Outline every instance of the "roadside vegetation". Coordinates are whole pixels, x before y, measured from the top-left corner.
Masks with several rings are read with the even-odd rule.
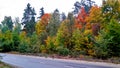
[[[11,66],[4,63],[0,61],[0,68],[15,68]]]
[[[95,58],[102,59],[106,59],[116,57],[120,57],[120,8],[120,4],[119,0],[110,0],[104,1],[102,6],[97,6],[93,1],[89,0],[81,0],[80,2],[76,2],[74,5],[74,10],[66,15],[64,14],[66,13],[60,13],[58,9],[54,9],[56,10],[52,12],[54,13],[45,13],[44,8],[40,8],[40,17],[39,15],[37,22],[35,19],[36,16],[35,9],[31,7],[32,6],[28,3],[23,14],[23,17],[21,23],[17,17],[13,21],[11,16],[5,16],[4,20],[1,22],[0,27],[0,50],[1,52],[5,52],[16,51],[22,53],[34,53],[51,54],[55,54],[61,56],[67,56],[76,58],[80,57],[89,56]],[[84,3],[88,1],[88,4]]]

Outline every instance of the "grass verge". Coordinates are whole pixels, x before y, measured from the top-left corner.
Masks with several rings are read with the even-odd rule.
[[[0,68],[17,68],[12,66],[11,66],[0,61]]]

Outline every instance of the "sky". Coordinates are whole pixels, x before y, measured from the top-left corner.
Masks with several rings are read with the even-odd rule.
[[[37,14],[38,15],[39,15],[39,11],[41,7],[45,7],[44,8],[45,13],[52,13],[55,9],[59,9],[60,13],[65,12],[66,14],[71,11],[73,11],[73,9],[71,9],[75,6],[73,6],[76,1],[81,1],[79,0],[0,0],[0,23],[4,18],[4,16],[12,16],[13,20],[15,17],[19,17],[21,19],[23,16],[24,10],[26,7],[28,2],[29,3],[31,4],[31,7],[34,7]],[[96,2],[96,4],[100,6],[102,2],[102,0],[92,0]]]

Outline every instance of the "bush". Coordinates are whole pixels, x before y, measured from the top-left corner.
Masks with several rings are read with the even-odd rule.
[[[20,43],[20,39],[18,34],[17,33],[13,33],[12,35],[13,45],[13,49],[11,50],[16,51],[18,50],[18,47]]]
[[[22,53],[29,53],[33,52],[32,49],[32,47],[30,45],[30,38],[25,36],[22,34],[20,36],[20,43],[18,47],[18,51]]]
[[[99,35],[96,39],[95,48],[94,47],[95,51],[95,56],[99,58],[104,58],[102,59],[112,57],[112,56],[116,57],[120,56],[120,25],[117,21],[113,20],[111,20],[111,21],[106,27],[103,31],[102,29]]]
[[[95,53],[95,57],[105,59],[109,57],[108,51],[109,53],[108,44],[109,42],[107,38],[106,37],[107,33],[103,30],[102,30],[99,35],[100,36],[96,37],[96,41],[94,45],[96,46],[94,47]]]
[[[1,48],[3,52],[13,51],[11,50],[14,48],[13,43],[12,41],[6,40],[1,43]]]
[[[11,35],[10,31],[7,31],[3,34],[1,34],[0,41],[0,47],[1,51],[5,52],[12,51],[13,47],[14,49],[14,44],[12,38],[12,33]]]
[[[60,46],[56,48],[57,51],[59,55],[65,56],[69,55],[69,49],[62,47],[60,47]]]
[[[112,20],[111,21],[107,26],[107,37],[106,35],[108,42],[109,40],[108,47],[110,50],[109,52],[110,56],[120,56],[120,23],[116,22],[118,21]]]
[[[45,45],[41,45],[40,48],[40,52],[42,53],[46,53],[47,51]]]
[[[18,47],[18,51],[22,53],[28,52],[28,47],[29,49],[27,42],[23,41],[22,41]]]
[[[49,35],[46,41],[46,48],[48,53],[55,53],[56,51],[56,46],[54,45],[55,39],[54,37],[49,37]]]
[[[34,53],[39,53],[40,52],[40,48],[41,42],[42,41],[38,40],[38,36],[34,33],[33,33],[30,38],[30,43],[29,47],[31,48],[31,52]]]

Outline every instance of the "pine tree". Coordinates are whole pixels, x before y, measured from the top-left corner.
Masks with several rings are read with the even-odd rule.
[[[31,34],[30,35],[34,32],[35,28],[35,18],[36,12],[35,14],[35,9],[31,7],[29,3],[28,2],[26,9],[23,11],[25,11],[23,15],[22,21],[22,25],[24,25],[24,29],[26,30],[27,34]]]
[[[45,11],[44,13],[44,8],[43,7],[41,8],[39,14],[40,12],[40,17],[37,18],[40,18],[44,15]]]
[[[52,14],[49,22],[47,26],[47,32],[49,36],[55,36],[57,32],[60,25],[60,14],[58,9],[56,9],[53,14]]]
[[[61,21],[64,21],[66,18],[66,16],[64,12],[61,14]]]
[[[5,16],[3,21],[2,22],[3,27],[5,27],[6,26],[11,32],[13,28],[13,22],[11,16],[7,16],[9,17]]]

